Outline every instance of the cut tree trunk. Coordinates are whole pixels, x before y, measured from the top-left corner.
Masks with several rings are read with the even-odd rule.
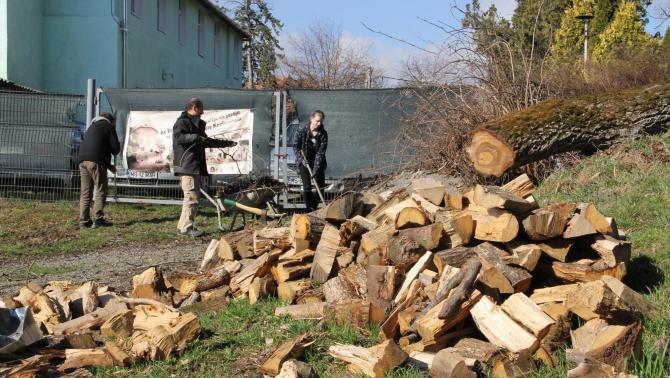
[[[635,89],[593,96],[578,97],[561,100],[549,100],[523,110],[507,114],[500,118],[489,121],[473,133],[466,147],[466,151],[476,170],[483,175],[501,176],[508,169],[539,160],[555,154],[572,151],[590,151],[604,149],[611,145],[620,138],[663,132],[670,126],[670,84],[662,84],[639,89]]]
[[[58,324],[53,327],[53,335],[65,335],[93,329],[100,326],[119,311],[127,309],[125,303],[113,302],[102,308],[98,308],[96,311],[69,321]]]
[[[418,227],[424,226],[430,223],[430,221],[427,215],[422,209],[414,207],[407,207],[398,212],[395,221],[395,228],[398,230],[409,228]]]
[[[561,238],[557,238],[538,244],[541,249],[543,253],[552,258],[561,262],[566,262],[568,254],[573,244],[570,240],[563,239]]]

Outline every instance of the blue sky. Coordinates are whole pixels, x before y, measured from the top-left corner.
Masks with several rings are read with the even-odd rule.
[[[420,52],[407,45],[372,32],[365,28],[362,23],[367,24],[370,28],[385,32],[422,46],[442,41],[445,33],[418,18],[422,18],[432,21],[441,21],[453,26],[459,26],[460,13],[457,8],[464,9],[465,0],[417,0],[411,1],[385,0],[268,0],[276,16],[284,22],[284,28],[280,37],[283,46],[287,46],[288,35],[304,30],[316,21],[333,22],[341,27],[346,38],[355,43],[359,43],[370,47],[370,53],[389,77],[399,75],[404,61],[411,56]],[[510,18],[516,5],[516,0],[480,0],[483,8],[487,8],[491,3],[495,4],[501,15]],[[657,28],[659,21],[652,19],[647,26],[647,31],[655,33],[658,29],[662,34],[670,23],[666,22],[662,27]],[[651,7],[650,13],[660,5],[670,5],[670,0],[655,0]]]

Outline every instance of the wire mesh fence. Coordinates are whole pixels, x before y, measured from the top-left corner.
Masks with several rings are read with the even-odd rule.
[[[0,91],[0,198],[18,198],[51,201],[77,198],[79,192],[78,157],[79,146],[85,127],[86,109],[84,96]]]

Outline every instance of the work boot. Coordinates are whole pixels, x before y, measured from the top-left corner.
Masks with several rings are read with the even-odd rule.
[[[87,220],[89,221],[79,222],[79,229],[87,229],[91,227],[92,226],[92,222],[91,220]]]
[[[184,231],[178,230],[178,234],[181,236],[199,237],[204,235],[204,233],[202,231],[194,229],[189,229]]]
[[[112,226],[112,223],[107,221],[103,218],[104,219],[95,220],[91,226],[92,229],[96,229],[96,228]]]

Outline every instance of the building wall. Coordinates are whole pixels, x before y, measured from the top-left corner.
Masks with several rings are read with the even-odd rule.
[[[7,70],[7,1],[0,1],[0,78],[8,79]]]
[[[0,56],[0,73],[2,77],[32,88],[42,88],[43,78],[41,70],[41,62],[43,58],[42,49],[42,33],[43,27],[42,22],[43,0],[3,0],[4,14],[0,10],[0,19],[6,27],[4,37],[0,34],[0,48],[2,52]]]
[[[164,32],[157,29],[158,15],[157,6],[158,0],[142,0],[141,14],[136,15],[129,12],[128,63],[128,88],[177,88],[200,87],[221,87],[240,88],[242,83],[241,64],[235,64],[233,57],[240,54],[233,51],[235,39],[239,39],[237,33],[222,20],[194,0],[186,0],[185,41],[183,45],[179,43],[178,0],[165,0],[166,12]],[[204,17],[204,45],[203,57],[198,54],[198,9],[203,9]],[[220,38],[219,46],[220,62],[218,66],[214,64],[214,32],[215,24],[219,26]]]

